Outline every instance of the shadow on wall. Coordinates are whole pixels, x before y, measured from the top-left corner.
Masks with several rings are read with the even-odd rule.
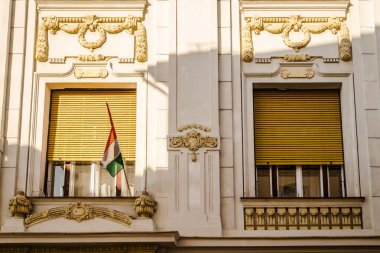
[[[230,89],[218,89],[219,107],[225,106],[227,100],[232,100],[237,97],[233,94],[239,94],[242,98],[242,86],[234,83],[232,87],[233,78],[238,75],[240,80],[241,73],[232,73],[235,63],[239,62],[240,55],[220,54],[214,49],[210,51],[201,51],[204,47],[197,45],[194,51],[184,55],[157,57],[157,63],[148,67],[148,73],[146,81],[148,85],[147,101],[154,100],[157,104],[148,104],[148,115],[156,115],[147,119],[147,124],[149,140],[145,145],[147,157],[146,166],[148,168],[146,174],[137,176],[135,181],[146,182],[146,188],[156,199],[160,199],[159,203],[166,203],[173,182],[169,177],[168,155],[163,156],[162,153],[167,147],[166,135],[177,131],[173,128],[190,123],[202,122],[211,117],[210,113],[218,113],[219,108],[209,108],[209,99],[213,94],[213,87],[209,84],[229,83]],[[36,153],[40,155],[40,151],[24,146],[19,147],[17,138],[6,138],[1,171],[1,181],[0,223],[2,224],[10,215],[8,211],[8,200],[14,196],[17,190],[26,190],[25,181],[35,173],[36,168],[29,166],[27,174],[19,172],[15,168],[27,166],[28,157],[19,157],[18,154]],[[240,154],[232,148],[226,148],[221,145],[221,167],[232,167],[238,172],[233,175],[243,175],[243,162],[241,156],[243,146],[240,139],[235,141],[239,144],[233,144]],[[288,54],[307,55],[320,57],[321,52],[331,51],[331,47],[338,51],[338,43],[312,46],[302,49],[297,53],[291,50],[274,49],[269,53],[273,56],[282,57]],[[273,66],[254,64],[241,64],[242,72],[255,71],[255,67],[262,69]],[[222,182],[228,182],[232,186],[240,180],[221,173]],[[172,75],[176,75],[176,92],[169,92],[169,81]],[[355,82],[356,91],[361,101],[365,101],[364,87],[357,87],[359,82]],[[163,122],[158,113],[166,110],[169,122],[176,122],[170,129],[168,122]],[[223,136],[223,130],[213,129],[215,133],[221,132],[221,143],[225,139],[232,139],[233,134]],[[223,128],[224,121],[235,121],[236,117],[229,119],[220,117],[220,129]],[[243,189],[230,193],[238,198],[242,196]],[[165,216],[168,214],[159,207],[156,216]],[[253,45],[256,52],[256,58],[260,55],[260,45]],[[176,60],[176,67],[169,66],[169,57]],[[164,227],[165,219],[157,219],[158,227]],[[355,58],[351,62],[343,64],[356,66],[360,65]],[[363,34],[363,39],[373,39],[373,34]],[[359,38],[353,38],[353,46],[361,44]],[[232,124],[236,127],[242,126],[242,115],[239,121]],[[169,110],[169,100],[173,100],[176,107]],[[380,78],[379,72],[369,73],[365,77],[378,75]],[[188,122],[189,115],[192,115],[193,122]],[[233,155],[226,154],[227,150],[232,151]],[[363,177],[370,180],[369,173]],[[11,89],[9,86],[8,93],[9,98]],[[8,122],[11,115],[8,110]],[[232,110],[232,105],[225,107]],[[239,138],[244,139],[243,132]],[[238,103],[234,102],[234,105],[242,106]],[[242,108],[234,108],[234,110],[242,110]],[[5,129],[6,134],[11,129]],[[140,190],[145,189],[141,185]],[[239,188],[243,187],[243,182]]]

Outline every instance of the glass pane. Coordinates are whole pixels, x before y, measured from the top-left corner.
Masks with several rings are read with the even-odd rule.
[[[306,197],[321,197],[320,175],[320,166],[302,166],[302,172],[303,192],[303,196]]]
[[[329,197],[341,197],[343,196],[342,192],[341,181],[342,183],[341,172],[341,167],[339,166],[329,166],[329,186],[330,192]]]
[[[135,169],[134,162],[129,162],[126,166],[126,171],[128,179],[128,184],[123,172],[120,172],[116,177],[112,177],[108,171],[98,162],[58,162],[49,162],[48,169],[49,167],[49,178],[47,182],[47,189],[49,193],[56,197],[68,196],[95,197],[105,197],[116,196],[116,182],[118,178],[122,191],[120,196],[131,196],[127,186],[129,185],[132,195],[134,188],[134,175]]]
[[[270,171],[269,166],[257,166],[257,196],[260,197],[271,197],[270,184]]]
[[[64,186],[64,179],[65,175],[64,170],[64,163],[53,163],[54,182],[53,183],[53,196],[56,197],[62,197],[64,194],[63,188]]]
[[[74,196],[92,196],[91,185],[91,163],[77,162],[76,161],[74,168],[75,173],[74,188]]]
[[[125,176],[124,175],[122,176],[123,184],[123,191],[122,195],[125,196],[132,196],[134,192],[135,178],[135,162],[133,161],[129,161],[124,164],[126,167],[127,180],[125,180]],[[128,191],[128,187],[129,185],[129,189]],[[123,172],[120,173],[124,174]]]
[[[107,197],[112,196],[116,196],[116,182],[115,178],[111,176],[107,169],[102,166],[98,165],[96,167],[96,181],[95,185],[96,189],[95,192],[96,196]],[[124,173],[123,172],[119,172],[119,174],[121,175],[120,173]]]
[[[296,197],[297,195],[296,182],[296,167],[294,166],[278,166],[278,187],[279,191],[278,193],[279,197]]]

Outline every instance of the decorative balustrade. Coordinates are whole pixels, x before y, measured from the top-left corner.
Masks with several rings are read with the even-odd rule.
[[[361,201],[356,204],[347,205],[347,203],[335,203],[331,200],[327,201],[313,201],[300,199],[284,200],[285,199],[278,200],[274,199],[270,201],[266,200],[262,201],[256,200],[256,204],[250,203],[246,198],[244,202],[245,230],[317,230],[340,229],[363,229]]]

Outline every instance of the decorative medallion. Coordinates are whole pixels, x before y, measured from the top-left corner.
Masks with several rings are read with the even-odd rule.
[[[25,226],[29,227],[42,222],[49,220],[63,217],[64,218],[77,221],[78,223],[84,221],[96,218],[94,217],[111,220],[128,226],[133,222],[128,215],[115,210],[110,209],[102,207],[92,206],[92,205],[79,202],[75,202],[77,203],[72,203],[67,206],[58,207],[52,208],[48,210],[28,216],[25,220]]]
[[[284,44],[289,47],[294,49],[297,52],[308,45],[311,40],[311,34],[319,34],[329,29],[333,35],[339,35],[340,58],[344,61],[350,61],[352,53],[351,47],[351,43],[349,35],[349,31],[344,21],[346,18],[326,17],[302,17],[299,15],[293,15],[288,18],[282,17],[260,17],[258,16],[245,18],[245,24],[242,31],[242,60],[246,62],[251,62],[253,59],[252,31],[258,36],[263,30],[273,34],[282,34]],[[302,39],[298,41],[295,41],[290,38],[290,32],[298,32],[302,33]]]
[[[80,203],[82,202],[78,202],[76,203],[72,203],[66,208],[64,216],[66,219],[70,219],[75,220],[78,222],[80,222],[83,220],[87,220],[92,219],[94,218],[94,214],[91,205]]]
[[[197,156],[196,151],[201,148],[216,148],[218,144],[217,143],[217,137],[204,136],[199,132],[195,130],[192,130],[183,135],[169,138],[170,147],[175,148],[186,148],[193,152],[191,158],[193,162],[197,161]],[[201,129],[206,132],[208,132],[212,130],[199,124],[190,124],[185,126],[177,129],[181,131],[192,129]]]

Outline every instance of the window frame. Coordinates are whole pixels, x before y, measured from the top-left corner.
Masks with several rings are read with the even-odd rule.
[[[320,186],[320,196],[310,197],[305,197],[303,189],[304,184],[303,181],[303,170],[307,170],[307,168],[301,168],[305,165],[295,165],[296,181],[296,189],[297,189],[295,197],[304,198],[320,198],[324,197],[331,198],[330,185],[330,176],[329,178],[330,167],[325,168],[325,165],[319,165],[319,172],[320,178],[319,176]],[[264,166],[268,166],[269,176],[269,189],[271,194],[270,198],[289,198],[287,197],[279,197],[280,188],[279,187],[279,177],[278,166],[274,165],[261,165]],[[341,179],[339,185],[341,189],[342,195],[341,197],[346,197],[346,186],[344,178],[344,166],[340,166],[340,173]],[[266,197],[259,196],[258,189],[259,179],[255,185],[256,189],[256,193],[255,198],[268,198]],[[327,176],[326,181],[323,177],[323,170],[326,170]],[[256,179],[257,175],[259,169],[256,166]],[[276,181],[276,188],[274,188],[273,181]],[[324,191],[325,186],[328,188],[327,192]],[[276,175],[275,177],[272,175]]]
[[[21,140],[29,144],[28,153],[28,158],[23,166],[26,171],[27,188],[26,191],[27,196],[36,197],[40,197],[44,196],[45,171],[46,165],[47,143],[49,124],[49,115],[51,90],[74,89],[128,89],[132,88],[136,89],[137,96],[136,121],[136,148],[135,187],[133,195],[143,190],[145,186],[146,163],[147,137],[147,93],[148,85],[146,72],[127,74],[118,74],[110,76],[107,80],[101,79],[91,82],[87,80],[78,79],[71,75],[75,69],[74,66],[69,73],[36,73],[34,78],[33,91],[30,98],[31,103],[30,114],[30,126],[23,130],[28,132],[28,139]]]
[[[312,80],[296,79],[283,80],[276,72],[268,74],[258,73],[251,72],[243,74],[242,86],[243,84],[242,101],[243,131],[243,183],[243,197],[252,197],[256,196],[256,170],[254,146],[254,126],[253,103],[253,89],[260,89],[340,89],[341,118],[344,160],[344,177],[346,185],[350,187],[345,189],[347,197],[360,196],[360,190],[359,173],[356,128],[356,121],[353,78],[350,73],[344,73],[324,75],[315,75]]]
[[[63,181],[63,187],[68,183],[68,190],[63,190],[62,196],[54,196],[55,176],[54,163],[62,161],[48,161],[48,152],[46,152],[46,160],[44,190],[44,195],[50,197],[120,197],[128,195],[127,190],[127,186],[125,177],[123,172],[117,174],[113,179],[115,185],[116,187],[117,181],[121,182],[121,189],[116,189],[115,196],[96,196],[95,190],[96,188],[95,184],[96,174],[96,163],[101,161],[63,161],[64,174]],[[82,195],[75,196],[76,171],[77,163],[82,164],[89,163],[90,167],[90,192],[88,196],[80,196]],[[137,91],[136,87],[126,88],[120,89],[74,89],[74,91],[85,92],[91,93],[91,91],[115,91],[136,90],[136,101],[137,99]],[[69,163],[70,164],[69,175],[69,179],[66,175],[67,171],[66,169]],[[63,89],[50,89],[50,97],[53,91],[60,91]],[[52,108],[50,103],[49,108],[49,122],[51,116],[50,112],[51,108]],[[105,169],[100,162],[100,170]],[[124,165],[127,166],[127,161],[124,161]],[[49,140],[47,140],[47,148],[49,144]],[[68,91],[73,91],[73,89],[69,89]],[[133,161],[135,167],[136,161]],[[136,115],[137,113],[137,107],[136,108]],[[137,106],[137,100],[135,105]],[[137,128],[136,130],[136,136],[137,134]],[[104,141],[104,145],[106,144]],[[134,187],[132,190],[134,191]],[[49,124],[48,129],[49,131]],[[107,134],[108,137],[108,131]]]

